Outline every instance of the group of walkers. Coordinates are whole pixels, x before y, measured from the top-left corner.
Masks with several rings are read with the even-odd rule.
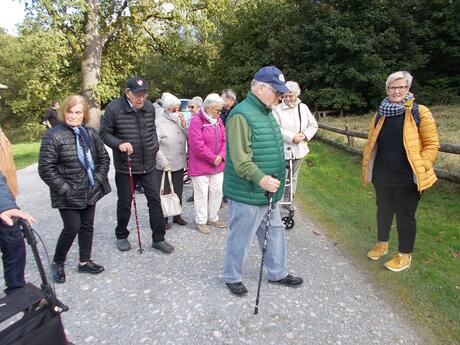
[[[164,253],[171,253],[175,248],[165,240],[166,229],[172,227],[163,214],[160,199],[160,180],[165,172],[172,172],[172,187],[166,178],[165,194],[173,187],[182,203],[183,179],[185,168],[192,181],[196,229],[204,234],[210,233],[210,227],[229,228],[224,263],[224,282],[233,294],[241,296],[248,292],[243,283],[243,268],[252,240],[256,235],[261,249],[264,244],[265,227],[269,224],[269,239],[266,244],[265,265],[269,282],[290,287],[300,286],[304,280],[289,273],[287,267],[286,238],[278,201],[283,197],[286,175],[286,160],[292,160],[293,190],[295,194],[299,170],[303,159],[308,153],[308,142],[316,133],[318,126],[307,105],[300,101],[300,86],[294,81],[285,82],[284,74],[273,65],[262,68],[255,74],[246,97],[238,104],[234,90],[224,90],[221,95],[212,92],[203,100],[197,96],[188,103],[192,116],[188,122],[180,111],[181,101],[171,93],[163,93],[159,107],[148,100],[148,82],[140,77],[130,78],[122,95],[108,104],[102,118],[99,132],[85,125],[89,120],[89,108],[84,98],[76,95],[68,97],[63,103],[59,116],[60,124],[46,131],[42,139],[38,169],[40,176],[50,189],[52,207],[59,210],[63,223],[63,229],[58,239],[52,265],[53,278],[57,283],[65,282],[64,262],[77,235],[79,246],[78,272],[97,274],[105,269],[91,259],[96,202],[111,191],[108,176],[110,160],[104,144],[112,149],[117,193],[117,224],[114,224],[117,248],[121,251],[131,250],[128,227],[133,196],[132,183],[142,186],[147,200],[153,248]],[[376,190],[378,242],[367,256],[375,261],[387,253],[390,227],[395,214],[399,239],[399,253],[384,265],[395,272],[410,268],[415,237],[415,212],[422,191],[432,186],[436,179],[433,168],[439,144],[435,123],[428,108],[416,104],[410,90],[412,76],[406,72],[396,72],[388,77],[386,87],[387,95],[372,121],[363,161],[363,179],[366,184],[372,180]],[[0,231],[7,292],[23,286],[24,261],[14,261],[2,231]],[[17,209],[14,203],[13,185],[8,181],[12,195],[1,178],[0,218],[6,222],[1,228],[10,226],[8,212],[32,222],[31,216]],[[228,201],[228,222],[218,218],[223,199]],[[11,265],[21,265],[22,278],[11,278]],[[184,226],[188,222],[177,214],[171,222]]]

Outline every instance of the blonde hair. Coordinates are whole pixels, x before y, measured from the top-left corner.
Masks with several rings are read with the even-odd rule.
[[[70,111],[74,106],[79,104],[83,105],[83,111],[84,115],[82,123],[85,124],[89,122],[90,122],[89,106],[86,100],[83,96],[77,95],[72,95],[67,97],[64,101],[63,105],[60,109],[59,113],[58,114],[58,118],[61,122],[65,123],[65,113]]]

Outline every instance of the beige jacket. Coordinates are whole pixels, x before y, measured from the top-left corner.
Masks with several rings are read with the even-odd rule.
[[[0,127],[0,170],[7,180],[8,186],[12,194],[16,198],[18,191],[18,187],[16,173],[16,169],[15,164],[13,159],[12,146],[10,142]]]

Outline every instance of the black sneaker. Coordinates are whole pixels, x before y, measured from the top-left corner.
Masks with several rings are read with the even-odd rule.
[[[269,280],[268,282],[274,284],[278,284],[283,285],[289,287],[296,287],[300,286],[303,282],[303,279],[299,277],[294,276],[290,274],[289,274],[284,278],[282,279],[277,281],[273,281]]]
[[[90,260],[86,264],[82,265],[79,264],[78,267],[78,272],[83,273],[98,274],[104,271],[106,269],[101,265],[99,265]]]
[[[163,241],[159,242],[154,242],[152,243],[152,247],[155,249],[157,249],[162,252],[168,254],[174,251],[174,247],[166,242],[167,241]]]
[[[232,294],[239,296],[240,296],[244,295],[248,293],[248,291],[242,282],[237,282],[235,283],[226,283],[227,287],[228,287]]]
[[[55,283],[64,283],[66,280],[65,272],[63,263],[57,264],[59,263],[52,263],[51,267],[52,275],[53,279]]]

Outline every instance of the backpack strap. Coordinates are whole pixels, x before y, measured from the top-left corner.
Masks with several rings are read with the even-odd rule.
[[[418,104],[414,102],[412,107],[411,112],[413,118],[416,124],[417,128],[419,127],[420,123],[419,105]]]

